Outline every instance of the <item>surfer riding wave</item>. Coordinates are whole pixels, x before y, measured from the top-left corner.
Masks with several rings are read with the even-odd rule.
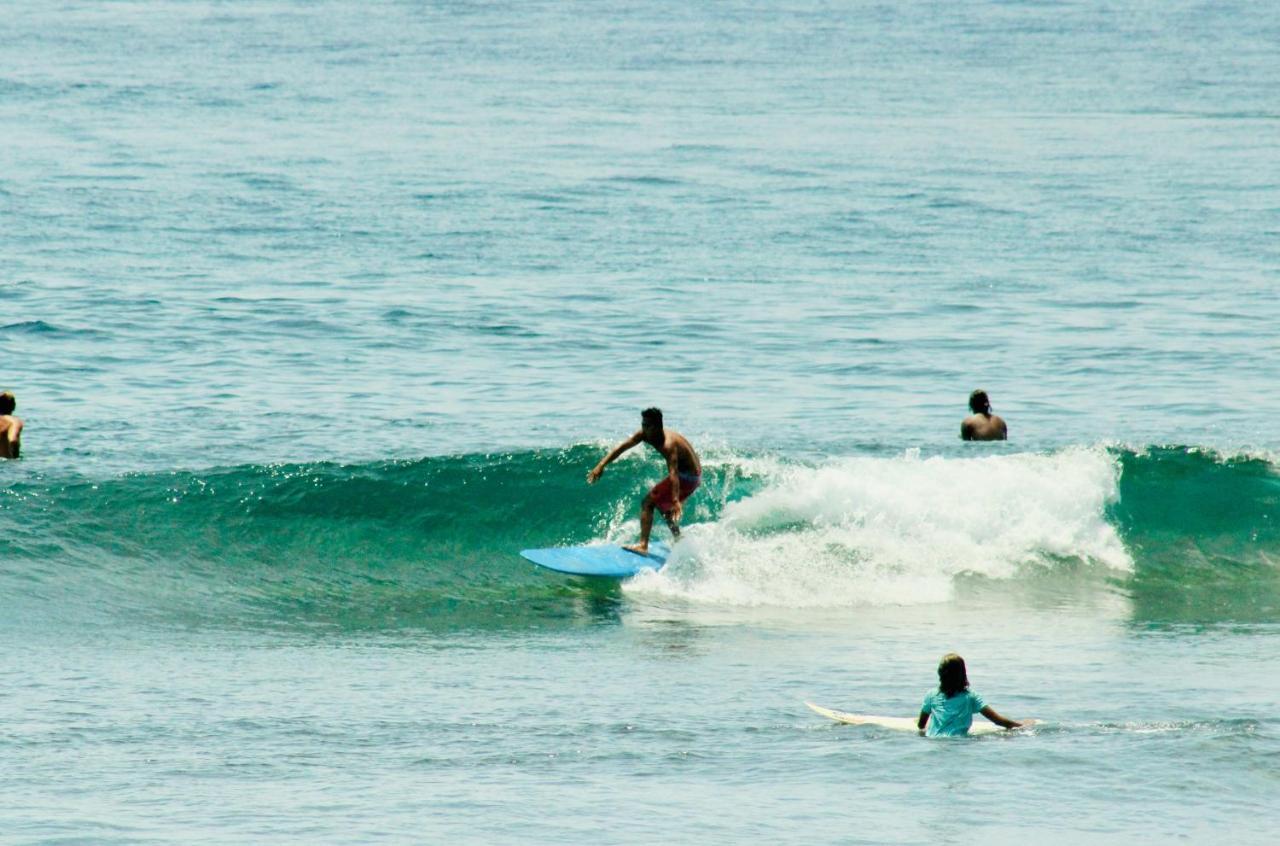
[[[668,475],[650,490],[641,504],[641,536],[638,543],[624,549],[647,555],[655,508],[662,514],[675,539],[680,537],[679,521],[683,513],[683,504],[701,484],[702,469],[699,457],[689,441],[678,432],[664,428],[662,412],[657,408],[647,408],[642,413],[641,429],[618,445],[587,474],[587,482],[592,485],[600,478],[605,468],[622,454],[642,442],[647,443],[659,452],[668,462]]]

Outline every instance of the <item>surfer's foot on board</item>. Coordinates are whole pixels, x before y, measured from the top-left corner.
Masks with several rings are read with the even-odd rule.
[[[648,555],[648,543],[640,544],[621,547],[625,550],[641,555]]]

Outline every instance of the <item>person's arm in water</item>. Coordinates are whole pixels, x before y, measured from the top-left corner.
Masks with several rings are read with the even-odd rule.
[[[991,706],[987,706],[981,709],[981,714],[989,720],[1004,728],[1009,729],[1020,728],[1023,724],[1019,722],[1007,719],[994,710]]]
[[[919,715],[917,723],[918,730],[921,734],[925,734],[927,723],[930,717],[930,711],[922,711]]]
[[[619,444],[587,474],[587,483],[592,484],[598,480],[603,473],[606,466],[611,463],[623,453],[641,443],[643,439],[642,429],[626,440]]]

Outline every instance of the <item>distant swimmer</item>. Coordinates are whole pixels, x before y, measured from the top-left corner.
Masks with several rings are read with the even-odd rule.
[[[16,405],[16,399],[12,393],[7,391],[0,394],[0,458],[13,459],[19,458],[23,421],[13,415]]]
[[[643,441],[657,450],[667,461],[669,475],[651,489],[641,504],[641,536],[638,544],[624,548],[643,554],[647,554],[655,507],[660,511],[675,537],[680,537],[679,523],[683,510],[683,503],[700,486],[702,470],[699,457],[688,440],[676,431],[664,429],[662,412],[655,407],[643,410],[641,429],[617,446],[587,474],[587,482],[592,485],[600,478],[605,468],[622,454]]]
[[[992,413],[990,400],[984,390],[975,390],[970,395],[969,406],[973,414],[963,420],[961,427],[961,436],[964,441],[984,441],[1007,440],[1007,426],[1002,418]]]
[[[966,736],[971,729],[973,715],[979,713],[994,723],[1006,729],[1022,728],[1023,723],[1005,718],[988,705],[983,697],[970,689],[965,662],[959,654],[949,653],[942,657],[937,670],[939,681],[938,687],[924,698],[917,722],[917,729],[928,736]]]

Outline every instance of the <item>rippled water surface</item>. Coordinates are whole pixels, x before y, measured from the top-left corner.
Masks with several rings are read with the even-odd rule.
[[[13,842],[399,842],[716,843],[1131,842],[1268,843],[1277,811],[1280,687],[1270,666],[1280,625],[1277,325],[1280,320],[1280,18],[1258,3],[924,3],[264,2],[22,3],[9,11],[0,44],[0,390],[13,390],[26,423],[23,460],[0,467],[0,788],[0,831]],[[708,481],[690,503],[688,538],[664,573],[623,584],[587,584],[537,571],[515,554],[523,546],[631,539],[637,500],[662,471],[652,454],[619,463],[593,488],[581,476],[654,403],[703,451]],[[965,654],[974,686],[1003,713],[1045,720],[1032,734],[948,743],[825,723],[802,704],[912,716],[949,650]],[[969,391],[981,385],[1010,424],[1010,444],[964,445],[955,437]]]

